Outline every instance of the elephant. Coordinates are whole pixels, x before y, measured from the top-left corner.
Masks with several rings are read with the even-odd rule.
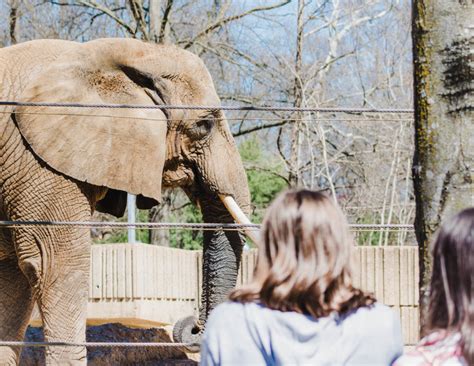
[[[0,220],[41,221],[89,221],[94,210],[120,216],[124,214],[127,192],[137,195],[137,207],[147,209],[160,202],[162,189],[181,188],[202,211],[204,222],[233,223],[236,216],[250,213],[250,197],[246,175],[238,150],[222,110],[213,108],[199,110],[158,108],[100,109],[91,105],[103,104],[220,106],[220,102],[211,77],[203,62],[198,56],[172,45],[159,45],[132,39],[97,39],[83,43],[60,40],[36,40],[0,49],[0,99],[24,102],[20,105],[0,107]],[[34,304],[38,303],[46,341],[84,342],[90,254],[90,234],[87,228],[22,226],[12,228],[0,227],[0,341],[22,341]],[[244,241],[243,232],[217,230],[204,232],[202,302],[198,319],[186,317],[174,331],[176,340],[191,342],[198,339],[209,313],[235,285]],[[87,360],[85,347],[46,347],[46,364],[84,364]],[[19,347],[0,347],[0,364],[18,363]],[[26,103],[52,103],[87,103],[87,108],[32,106]]]

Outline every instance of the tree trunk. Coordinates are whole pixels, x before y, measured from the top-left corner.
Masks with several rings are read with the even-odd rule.
[[[170,191],[165,191],[162,196],[162,203],[159,205],[153,207],[149,212],[149,222],[154,223],[164,222],[168,222],[170,217],[172,192]],[[149,240],[150,244],[163,246],[170,247],[170,231],[167,229],[149,229]]]
[[[303,98],[302,77],[303,79],[302,70],[303,44],[303,34],[304,28],[303,24],[304,6],[303,0],[299,0],[297,8],[297,31],[296,44],[295,67],[295,75],[293,91],[294,98],[294,107],[298,108],[302,107]],[[300,169],[300,155],[301,133],[301,120],[302,114],[299,112],[295,114],[295,119],[292,124],[291,144],[289,181],[291,186],[297,186],[301,184]]]
[[[471,0],[450,1],[446,0],[415,0],[413,4],[413,33],[415,120],[415,152],[413,164],[414,187],[417,206],[416,210],[415,227],[419,247],[420,269],[420,309],[423,328],[428,298],[428,289],[432,265],[429,250],[429,243],[442,220],[467,206],[473,205],[474,130],[473,117],[473,60],[472,47],[474,42],[472,23],[474,12]]]

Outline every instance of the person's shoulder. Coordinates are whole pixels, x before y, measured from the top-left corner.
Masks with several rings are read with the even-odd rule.
[[[397,314],[389,307],[380,303],[376,303],[366,307],[361,307],[346,315],[348,321],[351,323],[356,323],[361,325],[361,330],[365,330],[372,333],[376,330],[376,333],[383,333],[391,330],[397,327],[399,322]]]
[[[212,310],[209,316],[207,323],[210,324],[220,323],[220,322],[224,321],[227,323],[233,319],[239,318],[243,314],[244,304],[238,302],[230,301],[226,301],[226,302],[219,304],[216,308]]]
[[[421,340],[416,347],[398,358],[394,364],[396,366],[418,366],[430,364],[457,366],[466,365],[462,357],[462,352],[460,344],[461,338],[460,334],[456,332],[452,333],[442,330],[432,332]]]
[[[362,318],[370,318],[374,317],[390,318],[394,316],[395,312],[388,306],[378,302],[368,306],[364,306],[357,309],[348,314],[348,316],[354,316]]]
[[[238,302],[228,300],[220,304],[213,310],[212,309],[212,314],[221,315],[219,314],[226,313],[224,314],[242,312],[243,307],[244,308],[245,304]]]

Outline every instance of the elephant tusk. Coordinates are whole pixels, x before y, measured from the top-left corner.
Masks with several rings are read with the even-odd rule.
[[[234,219],[238,224],[253,224],[244,213],[236,202],[233,197],[226,195],[219,195],[219,197],[222,201],[225,206]],[[255,244],[259,244],[259,231],[254,230],[251,228],[244,228],[244,232]]]

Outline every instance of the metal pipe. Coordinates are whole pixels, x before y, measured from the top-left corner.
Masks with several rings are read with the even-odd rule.
[[[136,220],[136,196],[131,194],[127,194],[127,218],[128,224],[132,224],[134,226],[129,226],[128,229],[127,233],[128,237],[128,243],[132,244],[136,243],[136,230],[134,224],[135,226]]]

